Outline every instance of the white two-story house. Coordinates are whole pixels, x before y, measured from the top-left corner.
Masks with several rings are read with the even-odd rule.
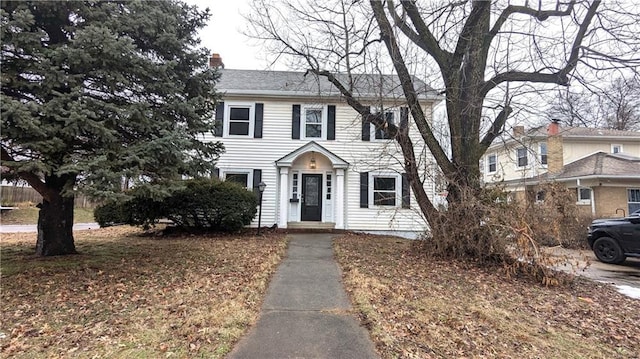
[[[549,182],[559,182],[573,190],[576,202],[583,214],[599,217],[610,217],[623,216],[640,208],[640,132],[580,127],[564,127],[557,120],[546,126],[525,130],[523,126],[514,127],[513,132],[495,141],[487,151],[482,162],[483,177],[486,183],[504,185],[506,190],[512,192],[517,199],[530,201],[543,201],[546,196],[540,185]]]
[[[393,139],[386,138],[385,133],[366,121],[346,103],[336,88],[326,78],[298,72],[242,70],[221,69],[221,78],[216,87],[222,97],[215,114],[216,132],[205,139],[224,143],[226,150],[217,163],[216,173],[221,179],[239,182],[249,189],[256,189],[260,182],[267,184],[263,194],[261,226],[276,225],[280,228],[329,228],[376,232],[397,231],[422,231],[425,227],[425,221],[414,203],[408,182],[403,173],[403,158],[399,147]],[[346,76],[338,75],[344,85],[353,82],[355,95],[374,111],[382,111],[386,120],[397,125],[408,125],[416,144],[420,163],[426,170],[434,161],[410,119],[397,78],[389,75],[356,75],[350,81]],[[418,80],[420,96],[425,113],[431,114],[434,103],[439,100],[431,88]],[[434,196],[435,189],[432,181],[425,181],[424,186],[429,196]]]

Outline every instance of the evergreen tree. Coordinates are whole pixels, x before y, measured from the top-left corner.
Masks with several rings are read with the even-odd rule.
[[[75,253],[72,231],[74,194],[80,191],[103,197],[121,190],[125,178],[152,189],[158,189],[163,180],[179,178],[183,175],[196,176],[209,172],[223,147],[218,143],[202,143],[202,134],[213,130],[212,116],[216,98],[213,86],[219,75],[207,66],[208,55],[205,49],[198,48],[197,30],[204,26],[209,14],[177,1],[58,1],[2,2],[1,107],[1,145],[2,165],[27,182],[42,195],[38,225],[37,254],[45,256]],[[150,190],[150,196],[158,193]]]

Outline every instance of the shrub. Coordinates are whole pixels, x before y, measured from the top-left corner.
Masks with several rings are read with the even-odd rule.
[[[180,227],[202,229],[210,229],[228,232],[240,230],[243,226],[248,225],[255,216],[257,209],[257,198],[254,193],[235,183],[212,180],[191,180],[186,183],[185,188],[174,193],[167,201],[167,217]]]
[[[124,203],[115,201],[110,201],[98,206],[94,209],[94,218],[98,224],[102,227],[107,227],[112,225],[123,224],[130,224],[130,211],[127,211]]]
[[[567,259],[554,256],[548,251],[544,250],[543,246],[552,243],[557,244],[556,238],[562,238],[563,233],[570,230],[566,223],[577,223],[574,210],[568,201],[559,199],[559,202],[547,201],[548,210],[544,210],[512,201],[499,189],[487,189],[477,193],[461,193],[462,200],[442,211],[437,219],[431,221],[431,228],[417,244],[426,255],[442,259],[453,259],[472,260],[478,263],[495,263],[506,269],[509,274],[526,274],[547,285],[557,284],[565,281],[565,276],[552,268]],[[580,232],[583,242],[585,232],[583,228]]]
[[[238,231],[244,226],[249,224],[255,216],[257,209],[257,198],[254,193],[235,183],[204,179],[198,179],[178,182],[172,186],[168,196],[162,199],[152,199],[144,189],[135,189],[129,192],[129,199],[109,202],[96,208],[93,215],[101,226],[123,223],[142,226],[146,229],[154,225],[162,218],[167,218],[174,222],[176,226],[190,230],[208,230],[228,232]]]

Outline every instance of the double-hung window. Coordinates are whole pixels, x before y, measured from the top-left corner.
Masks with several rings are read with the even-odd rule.
[[[397,176],[391,176],[373,175],[373,204],[379,206],[396,206],[397,200]]]
[[[255,104],[251,103],[234,103],[228,102],[225,114],[225,135],[230,136],[239,136],[254,137],[254,126]]]
[[[239,170],[229,170],[224,172],[224,181],[236,183],[248,189],[252,188],[251,187],[251,183],[252,179],[251,174],[251,170]]]
[[[547,143],[545,142],[543,142],[539,144],[539,148],[540,164],[546,167],[548,159],[547,158]]]
[[[323,137],[324,122],[323,109],[320,107],[309,107],[305,109],[304,114],[303,137],[310,139],[322,139]]]
[[[383,122],[382,126],[375,125],[371,126],[373,133],[372,135],[374,139],[379,140],[388,140],[393,138],[388,135],[385,129],[390,125],[397,125],[396,120],[397,116],[396,115],[396,111],[389,110],[385,110],[382,115]]]
[[[528,158],[527,149],[523,147],[521,147],[516,149],[516,159],[517,167],[524,167],[528,166]]]
[[[492,173],[497,171],[497,154],[491,154],[487,156],[487,167],[488,173]]]

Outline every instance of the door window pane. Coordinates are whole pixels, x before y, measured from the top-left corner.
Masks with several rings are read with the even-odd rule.
[[[318,177],[307,177],[305,180],[305,202],[306,206],[318,206],[319,182]]]

